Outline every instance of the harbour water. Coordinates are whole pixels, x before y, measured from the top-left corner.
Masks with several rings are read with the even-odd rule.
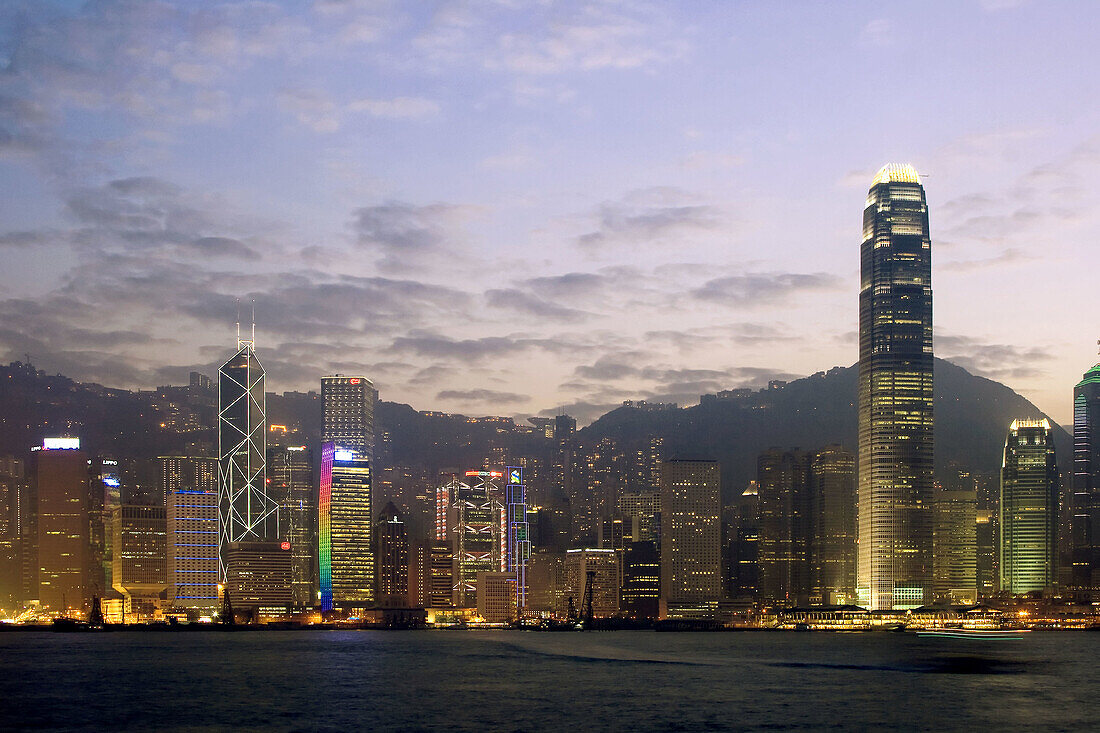
[[[585,632],[547,633],[512,631],[293,631],[203,632],[0,633],[0,729],[211,731],[226,729],[276,731],[410,730],[524,731],[791,730],[1095,730],[1100,710],[1100,634],[1085,632],[1035,632],[1020,640],[986,641],[918,638],[910,634]]]

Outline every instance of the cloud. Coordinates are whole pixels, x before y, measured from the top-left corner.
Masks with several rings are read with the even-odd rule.
[[[889,19],[881,18],[869,20],[864,26],[861,32],[860,37],[861,41],[867,45],[883,47],[891,45],[894,39],[893,24]]]
[[[376,251],[381,255],[379,263],[383,269],[396,270],[408,269],[428,256],[438,257],[459,231],[473,208],[448,204],[417,205],[401,202],[390,202],[382,204],[355,209],[352,226],[359,244]]]
[[[514,404],[527,402],[531,399],[529,395],[485,389],[471,389],[467,390],[446,390],[438,392],[435,399],[468,403]]]
[[[1029,379],[1045,375],[1044,366],[1055,359],[1054,355],[1038,347],[1021,347],[1005,344],[987,343],[977,338],[968,336],[935,334],[934,341],[937,356],[949,360],[973,373],[995,380],[1012,379]]]
[[[743,275],[715,278],[692,290],[690,295],[700,300],[738,306],[751,306],[775,303],[783,299],[804,293],[825,291],[837,289],[843,285],[841,278],[828,273],[754,273]]]
[[[439,104],[431,100],[420,97],[399,97],[391,99],[362,99],[351,103],[347,108],[352,112],[364,112],[376,117],[399,120],[420,119],[437,115],[440,110]]]
[[[291,89],[280,92],[277,97],[277,102],[280,109],[294,116],[298,123],[318,133],[331,133],[337,131],[341,124],[338,107],[323,91],[312,89]]]
[[[718,228],[723,223],[719,211],[711,206],[687,203],[690,198],[685,192],[669,188],[655,188],[631,192],[620,201],[603,203],[596,212],[597,228],[579,237],[578,242],[584,247],[595,247],[610,244],[636,244],[677,239],[685,235]]]
[[[487,303],[492,307],[512,310],[542,319],[551,321],[574,322],[586,319],[591,315],[583,311],[563,306],[543,299],[531,294],[515,288],[489,290],[485,294]]]
[[[490,336],[473,339],[455,339],[428,332],[415,332],[410,335],[394,338],[390,349],[398,353],[409,353],[428,358],[445,358],[463,361],[477,361],[495,357],[514,356],[531,349],[539,349],[552,352],[572,352],[582,347],[564,339],[527,337],[521,336]]]
[[[966,273],[985,270],[1002,265],[1020,263],[1035,260],[1036,258],[1017,248],[1009,248],[992,257],[982,259],[949,261],[937,265],[937,271]]]

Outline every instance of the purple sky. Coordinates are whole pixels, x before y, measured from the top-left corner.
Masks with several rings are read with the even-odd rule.
[[[40,368],[114,386],[144,387],[183,382],[191,368],[212,373],[234,346],[235,299],[256,300],[259,351],[273,389],[315,389],[323,373],[362,373],[372,377],[386,399],[465,414],[549,414],[563,406],[584,421],[627,398],[696,402],[699,393],[803,375],[855,361],[860,227],[866,189],[878,166],[910,161],[926,178],[933,241],[936,354],[1017,389],[1062,423],[1071,421],[1071,387],[1095,360],[1098,200],[1088,178],[1100,162],[1099,4],[989,1],[931,3],[709,2],[286,2],[11,2],[0,12],[0,359],[31,357]]]

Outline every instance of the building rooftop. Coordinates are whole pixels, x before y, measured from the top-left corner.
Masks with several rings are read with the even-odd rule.
[[[882,167],[875,176],[872,182],[872,187],[879,184],[895,182],[904,183],[921,183],[919,175],[914,167],[909,164],[903,164],[891,163]]]

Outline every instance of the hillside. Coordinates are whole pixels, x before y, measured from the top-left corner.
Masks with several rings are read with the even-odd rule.
[[[791,382],[786,387],[736,400],[713,401],[678,410],[648,411],[630,407],[619,408],[598,419],[579,433],[585,441],[609,436],[631,445],[650,435],[665,436],[667,453],[706,453],[722,462],[725,495],[754,478],[757,453],[772,446],[812,449],[837,442],[855,451],[857,443],[856,393],[858,369],[853,365]],[[979,473],[999,471],[1005,434],[1013,418],[1045,417],[1041,411],[1024,398],[1000,383],[974,375],[947,361],[936,359],[934,391],[936,430],[935,456],[938,475],[950,461],[957,461]],[[1073,440],[1060,425],[1054,429],[1060,465],[1069,466]]]

